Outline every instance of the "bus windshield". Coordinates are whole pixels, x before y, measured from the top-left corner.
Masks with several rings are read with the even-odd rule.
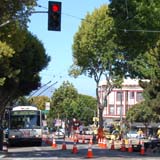
[[[12,111],[11,114],[11,119],[10,128],[13,129],[37,129],[41,128],[40,119],[40,112],[38,111],[33,111],[35,112],[31,111],[32,112],[26,111],[28,112],[24,111]]]

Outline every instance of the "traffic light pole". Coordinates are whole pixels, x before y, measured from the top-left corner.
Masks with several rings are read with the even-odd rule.
[[[48,13],[48,11],[32,11],[31,14],[36,13]]]

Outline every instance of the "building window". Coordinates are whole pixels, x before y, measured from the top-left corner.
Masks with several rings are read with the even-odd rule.
[[[109,115],[114,115],[114,105],[109,105]]]
[[[123,106],[117,106],[117,115],[121,115],[121,112],[123,116]]]
[[[130,92],[130,99],[134,99],[134,92],[132,92],[134,91]]]
[[[137,97],[136,98],[137,102],[144,100],[143,99],[143,97],[142,92],[137,92]]]
[[[117,101],[122,101],[123,97],[123,92],[117,92]]]

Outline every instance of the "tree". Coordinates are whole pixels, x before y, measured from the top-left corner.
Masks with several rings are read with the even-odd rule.
[[[0,74],[0,86],[6,85],[8,79],[16,79],[15,77],[19,74],[20,70],[18,69],[13,68],[13,66],[11,66],[11,61],[16,53],[16,52],[20,52],[24,48],[24,44],[26,32],[25,32],[29,18],[28,18],[32,11],[34,6],[36,6],[36,0],[27,0],[21,1],[17,0],[11,1],[2,0],[1,2],[0,9],[0,31],[1,29],[0,36],[0,64],[1,71]],[[0,115],[2,114],[4,110],[4,106],[8,103],[8,101],[10,98],[10,96],[7,96],[3,89],[5,88],[1,87],[0,96],[1,107],[0,110]],[[1,97],[3,92],[4,92],[4,97]]]
[[[33,96],[35,97],[31,97],[29,100],[29,102],[31,105],[35,105],[38,109],[43,110],[45,110],[46,102],[50,102],[50,98],[46,96]]]
[[[64,119],[75,116],[74,115],[74,107],[71,106],[74,106],[74,102],[78,95],[78,93],[76,89],[74,88],[73,84],[69,83],[69,81],[64,81],[62,85],[57,89],[55,91],[51,98],[51,109],[49,115],[52,119],[58,118],[63,119]]]
[[[119,51],[124,53],[124,54],[126,61],[131,61],[135,59],[140,53],[144,53],[154,46],[159,39],[159,33],[154,31],[156,31],[160,28],[159,19],[158,15],[160,14],[160,3],[156,0],[150,0],[152,1],[145,0],[141,1],[135,0],[130,1],[126,0],[127,1],[121,0],[110,0],[109,9],[109,13],[112,18],[113,18],[114,24],[113,28],[112,28],[116,33],[117,34],[116,43],[121,46]],[[128,66],[131,70],[132,70],[132,66]]]
[[[7,68],[1,65],[5,70],[4,72],[6,72],[5,76],[11,76],[11,72],[14,72],[11,68],[9,64],[9,59],[6,60],[7,57],[11,57],[11,54],[13,57],[13,53],[15,56],[15,51],[21,51],[21,50],[24,46],[25,34],[24,30],[26,30],[28,21],[29,21],[29,16],[33,10],[34,9],[33,7],[37,5],[36,0],[25,0],[21,1],[17,0],[11,1],[5,0],[1,0],[0,11],[0,46],[1,50],[0,53],[0,61],[3,61]],[[1,56],[2,52],[3,50],[3,55],[5,52],[5,57],[3,56]],[[5,79],[5,78],[6,77],[2,78]],[[5,23],[8,22],[10,23]],[[3,47],[2,45],[3,43]]]
[[[10,65],[9,63],[11,58],[13,57],[14,53],[15,53],[13,49],[8,46],[4,41],[4,43],[0,41],[0,64],[1,68],[0,75],[0,86],[3,86],[5,82],[7,74],[8,75],[15,75],[11,73],[13,73],[13,70],[11,70]]]
[[[159,82],[160,76],[160,63],[159,65],[160,57],[160,40],[159,42],[160,37],[159,30],[160,26],[159,19],[158,15],[160,14],[160,3],[156,0],[150,0],[152,1],[145,0],[141,1],[135,0],[130,1],[118,0],[110,0],[109,9],[109,14],[113,19],[114,25],[113,29],[117,35],[115,42],[118,46],[120,46],[118,51],[123,53],[124,55],[126,66],[126,70],[129,76],[138,78],[143,79],[148,79],[150,82],[140,82],[140,86],[144,89],[145,104],[151,108],[155,112],[160,115],[160,80]]]
[[[123,58],[123,53],[117,52],[118,46],[114,42],[116,36],[112,30],[113,22],[112,18],[108,16],[108,8],[105,4],[98,9],[95,9],[93,13],[91,14],[88,13],[85,18],[82,22],[77,33],[74,35],[73,54],[74,62],[70,70],[70,75],[76,77],[83,74],[94,79],[96,83],[96,94],[98,110],[100,128],[103,128],[103,117],[102,117],[104,106],[104,102],[100,101],[99,92],[98,90],[100,81],[104,76],[106,80],[106,84],[104,87],[104,100],[105,100],[114,87],[118,87],[121,85],[122,81],[123,74],[123,70],[121,70],[123,63],[124,59]]]
[[[28,31],[24,31],[26,36],[24,43],[24,47],[20,50],[22,51],[17,51],[13,57],[9,59],[9,68],[11,72],[12,70],[12,74],[8,75],[6,75],[5,70],[1,70],[1,74],[0,77],[5,77],[5,81],[3,85],[4,86],[0,86],[0,102],[1,104],[0,113],[3,113],[4,110],[6,105],[16,99],[20,96],[28,95],[31,91],[37,89],[40,85],[40,81],[39,72],[45,68],[50,60],[50,57],[45,54],[45,50],[42,43],[34,36],[29,32]]]
[[[79,94],[78,93],[78,98],[76,100],[77,107],[76,108],[76,115],[77,119],[84,123],[86,125],[92,124],[93,122],[93,117],[96,116],[97,109],[96,100],[95,98],[90,96]]]
[[[6,23],[8,21],[10,21],[10,23],[16,22],[14,24],[18,23],[21,27],[25,27],[25,29],[29,20],[28,18],[31,14],[34,9],[33,6],[34,8],[37,4],[36,0],[25,0],[21,1],[17,0],[12,1],[6,0],[1,0],[0,13],[0,25]],[[13,32],[15,30],[9,30]],[[12,32],[7,32],[10,33]]]
[[[51,98],[51,109],[49,113],[49,121],[52,121],[53,123],[53,119],[58,118],[65,120],[71,120],[71,122],[73,118],[76,118],[78,120],[83,122],[87,125],[93,123],[93,116],[95,116],[96,110],[96,99],[90,96],[79,94],[72,84],[67,81],[66,82],[64,81],[62,85],[54,92]]]
[[[151,107],[146,104],[145,101],[143,101],[133,106],[129,110],[127,113],[126,118],[128,121],[132,123],[133,122],[142,122],[144,125],[146,129],[146,132],[149,125],[151,122],[155,122],[159,120],[159,117],[157,113],[153,111]]]

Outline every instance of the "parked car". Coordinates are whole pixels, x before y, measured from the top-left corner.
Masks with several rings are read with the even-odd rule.
[[[110,133],[106,131],[104,133],[106,138],[112,140],[118,140],[120,137],[120,132],[117,130],[113,130],[112,133]]]
[[[65,134],[65,129],[61,128],[58,128],[55,133],[56,136],[64,136]]]
[[[132,130],[127,133],[127,138],[140,138],[144,138],[144,134],[140,137],[139,136],[136,130]]]
[[[84,127],[83,130],[83,134],[90,135],[94,134],[94,131],[89,127]]]

